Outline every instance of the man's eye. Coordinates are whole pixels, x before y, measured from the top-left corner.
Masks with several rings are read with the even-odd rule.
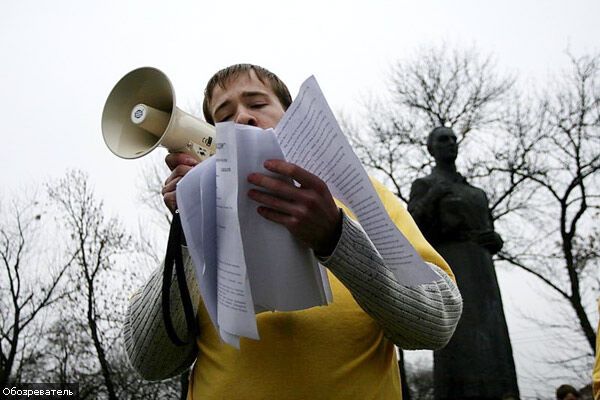
[[[230,121],[232,117],[232,115],[226,115],[226,116],[219,118],[218,118],[216,122],[221,122]]]
[[[251,105],[251,108],[255,109],[259,109],[267,105],[267,103],[256,103]]]

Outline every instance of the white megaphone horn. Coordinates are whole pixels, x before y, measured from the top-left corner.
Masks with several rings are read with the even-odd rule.
[[[171,82],[163,72],[155,68],[145,67],[130,71],[117,83],[108,96],[103,110],[101,126],[104,140],[109,149],[118,156],[127,159],[139,158],[149,153],[160,145],[167,148],[171,152],[184,152],[201,161],[215,153],[215,127],[177,108],[175,104],[175,95]]]

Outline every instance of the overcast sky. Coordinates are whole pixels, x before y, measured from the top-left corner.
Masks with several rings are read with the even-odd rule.
[[[26,185],[34,185],[62,175],[67,168],[80,168],[87,172],[112,212],[135,213],[135,180],[139,175],[139,161],[121,160],[108,151],[101,137],[100,118],[105,99],[117,80],[135,67],[152,66],[162,69],[172,80],[180,107],[188,109],[201,100],[203,86],[214,71],[232,63],[247,62],[263,65],[276,73],[287,83],[294,95],[303,80],[314,73],[334,111],[357,112],[362,97],[383,92],[386,73],[393,62],[414,53],[418,47],[436,45],[473,46],[496,57],[500,70],[515,72],[525,81],[545,82],[549,74],[559,73],[569,62],[563,53],[567,48],[576,55],[600,52],[600,0],[547,1],[519,0],[488,1],[466,0],[444,1],[308,1],[297,2],[271,1],[76,1],[4,1],[0,1],[0,116],[2,144],[1,195],[8,196]]]
[[[153,66],[162,69],[172,80],[180,107],[188,109],[201,100],[204,84],[215,70],[233,63],[248,62],[264,65],[280,75],[294,94],[305,78],[314,73],[334,111],[352,112],[358,108],[361,97],[384,90],[384,80],[391,63],[414,52],[420,46],[439,45],[444,42],[465,47],[475,45],[483,52],[496,55],[500,69],[518,72],[523,79],[545,78],[549,72],[556,72],[568,62],[563,51],[568,47],[575,53],[598,51],[600,1],[507,1],[497,2],[469,1],[372,1],[366,2],[342,1],[265,2],[255,1],[172,1],[168,2],[148,1],[23,1],[4,1],[0,9],[0,88],[0,117],[4,150],[0,177],[6,188],[59,175],[68,167],[82,168],[88,172],[109,203],[123,209],[135,196],[127,190],[137,173],[139,162],[116,159],[104,146],[100,131],[100,116],[106,97],[116,81],[128,71],[141,66]]]

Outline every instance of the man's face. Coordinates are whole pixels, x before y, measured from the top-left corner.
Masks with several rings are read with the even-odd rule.
[[[457,156],[458,150],[457,138],[451,129],[444,129],[433,134],[431,143],[430,152],[434,158],[439,161],[455,161]]]
[[[212,99],[209,108],[215,123],[227,121],[232,121],[241,124],[256,126],[265,129],[270,128],[274,128],[284,114],[284,110],[279,100],[270,87],[262,83],[258,78],[252,69],[248,74],[242,73],[227,83],[225,90],[217,85],[214,89]]]

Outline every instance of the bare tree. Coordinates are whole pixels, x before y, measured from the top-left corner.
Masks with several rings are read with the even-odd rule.
[[[40,278],[47,274],[41,273],[45,268],[51,268],[52,260],[44,258],[45,250],[39,234],[43,217],[43,208],[34,198],[28,201],[15,202],[9,207],[2,209],[2,222],[0,226],[0,304],[2,311],[0,315],[0,386],[5,386],[11,381],[19,381],[23,370],[36,361],[35,357],[38,341],[36,337],[35,323],[43,313],[63,295],[59,284],[74,256],[54,268],[54,273],[47,279]]]
[[[136,250],[139,248],[118,219],[106,217],[102,202],[97,200],[85,174],[80,171],[71,171],[61,180],[48,186],[49,196],[59,208],[59,219],[63,221],[64,231],[68,239],[67,251],[75,256],[74,268],[70,270],[70,278],[76,289],[71,294],[61,313],[62,319],[53,326],[48,354],[62,375],[76,378],[83,383],[82,398],[95,398],[102,396],[111,399],[176,398],[179,391],[179,383],[175,380],[153,383],[144,382],[129,366],[125,352],[121,330],[125,315],[128,295],[134,292],[135,271],[141,263],[137,258],[144,256]],[[68,329],[63,329],[64,317],[69,318]]]
[[[452,126],[460,143],[465,142],[471,132],[495,126],[501,120],[503,113],[502,105],[509,95],[514,84],[514,78],[510,76],[499,76],[491,56],[483,57],[474,49],[467,50],[451,49],[442,46],[437,48],[420,49],[413,58],[397,62],[393,67],[390,75],[389,94],[384,100],[378,100],[366,105],[366,129],[349,127],[351,140],[356,151],[365,165],[379,172],[392,184],[397,195],[407,203],[410,183],[431,164],[426,149],[426,133],[438,126]],[[476,160],[468,160],[466,165],[470,166]],[[478,142],[477,137],[472,140]]]
[[[490,56],[481,57],[475,49],[466,50],[450,49],[444,46],[422,50],[412,62],[398,62],[392,72],[393,98],[397,104],[417,114],[431,126],[452,126],[458,135],[462,138],[474,129],[486,127],[499,119],[497,106],[513,85],[513,79],[509,77],[499,78],[495,70],[495,64]]]
[[[138,191],[138,199],[141,205],[148,209],[156,220],[155,222],[163,229],[166,234],[171,221],[171,214],[162,200],[162,189],[165,179],[169,176],[170,172],[163,160],[164,156],[162,153],[154,152],[149,156],[144,158],[139,174],[140,175]]]
[[[106,391],[103,383],[104,379],[97,367],[97,356],[93,345],[91,336],[87,333],[87,325],[85,321],[73,318],[57,320],[45,333],[43,352],[39,352],[38,357],[43,363],[30,373],[38,379],[42,377],[44,381],[60,383],[67,383],[78,382],[79,396],[83,400],[106,397]],[[138,399],[179,399],[180,391],[179,381],[173,379],[160,382],[148,382],[143,380],[133,371],[128,362],[122,340],[119,336],[107,349],[107,358],[110,363],[111,375],[118,398],[131,400]],[[72,304],[65,303],[61,315],[70,315],[72,311]]]
[[[526,227],[527,236],[518,241],[513,241],[500,254],[500,258],[530,273],[536,277],[568,304],[571,310],[571,317],[567,321],[573,321],[589,346],[589,354],[594,354],[596,334],[584,305],[592,303],[600,289],[598,282],[598,271],[600,256],[600,230],[595,222],[600,213],[600,56],[585,56],[577,58],[570,55],[572,69],[556,80],[540,101],[538,119],[544,123],[521,125],[527,127],[523,131],[530,144],[526,162],[529,168],[511,170],[518,179],[526,179],[530,191],[528,216],[519,215],[519,223]],[[544,130],[534,129],[542,125]]]
[[[139,224],[138,233],[136,242],[140,245],[139,250],[149,256],[151,264],[149,270],[154,269],[161,262],[165,252],[169,229],[171,223],[172,215],[164,203],[162,193],[163,183],[170,173],[171,173],[164,162],[164,155],[157,151],[144,158],[138,173],[137,199],[140,205]]]
[[[117,391],[107,355],[108,343],[104,340],[100,325],[102,316],[98,295],[101,276],[112,269],[116,257],[126,252],[130,247],[130,239],[117,220],[113,218],[109,219],[105,218],[102,204],[96,201],[92,190],[89,186],[85,175],[79,171],[71,171],[55,185],[49,186],[48,191],[50,198],[56,202],[60,209],[64,218],[65,229],[70,234],[69,251],[74,255],[78,270],[77,285],[82,294],[82,302],[73,302],[72,304],[81,306],[103,378],[107,397],[111,399],[117,399]]]

